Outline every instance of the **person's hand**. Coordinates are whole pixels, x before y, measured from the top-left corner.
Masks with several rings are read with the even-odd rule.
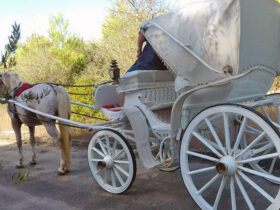
[[[137,58],[138,58],[142,55],[142,51],[140,50],[138,50],[137,53]]]

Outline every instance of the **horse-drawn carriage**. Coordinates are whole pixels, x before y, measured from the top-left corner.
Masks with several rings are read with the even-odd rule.
[[[262,208],[278,209],[280,205],[280,193],[279,189],[280,179],[279,157],[280,153],[280,97],[276,95],[266,95],[279,72],[280,38],[280,5],[274,0],[197,0],[190,2],[188,6],[176,12],[167,14],[142,23],[141,29],[146,38],[169,69],[165,71],[137,71],[126,74],[120,78],[114,78],[118,84],[100,86],[95,93],[95,100],[98,109],[113,120],[97,125],[87,125],[65,120],[64,122],[99,131],[93,135],[88,148],[88,161],[93,177],[102,188],[111,193],[123,193],[131,187],[136,175],[136,166],[135,153],[137,153],[142,163],[147,169],[154,168],[171,171],[180,165],[183,180],[190,194],[201,209],[251,209]]]
[[[99,131],[92,137],[88,150],[88,160],[93,176],[101,187],[112,193],[122,193],[132,185],[136,172],[135,159],[132,147],[136,145],[137,152],[141,161],[146,168],[158,167],[167,170],[179,164],[184,182],[189,192],[201,209],[237,209],[247,206],[251,209],[261,207],[252,197],[261,195],[260,201],[272,209],[280,207],[278,186],[280,182],[279,159],[280,152],[279,123],[279,95],[266,96],[279,70],[280,40],[280,6],[275,0],[250,0],[240,1],[232,0],[212,1],[194,1],[184,8],[174,13],[167,14],[142,23],[141,30],[154,49],[168,67],[170,71],[137,71],[128,73],[119,79],[119,84],[114,86],[101,86],[96,92],[96,101],[102,112],[113,119],[116,127]],[[277,190],[267,187],[272,184]]]

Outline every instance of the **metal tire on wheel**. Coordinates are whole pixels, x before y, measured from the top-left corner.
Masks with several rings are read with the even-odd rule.
[[[135,179],[136,173],[136,163],[135,156],[131,147],[125,138],[121,134],[116,131],[108,129],[99,131],[93,135],[89,144],[88,149],[88,160],[91,172],[97,183],[105,190],[111,193],[119,194],[124,192],[130,188],[133,183]]]
[[[275,205],[279,207],[279,186],[271,183],[270,179],[279,182],[280,178],[257,170],[251,169],[249,163],[270,158],[275,158],[279,159],[280,153],[280,140],[279,133],[269,121],[257,112],[242,105],[224,104],[207,108],[198,114],[189,124],[182,138],[180,153],[180,164],[182,177],[187,188],[192,197],[199,207],[203,209],[238,209],[250,207],[248,209],[265,209],[269,207],[274,209]],[[264,137],[273,143],[274,153],[250,155],[256,145],[263,141]],[[249,125],[256,128],[262,132],[255,136],[250,136],[244,132],[248,124]],[[239,144],[246,139],[248,146],[242,148]],[[240,123],[236,126],[236,119],[241,119]]]

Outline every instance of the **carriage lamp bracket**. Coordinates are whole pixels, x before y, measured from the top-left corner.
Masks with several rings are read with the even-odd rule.
[[[119,84],[120,73],[120,69],[119,68],[116,60],[112,60],[111,64],[108,70],[109,75],[112,80],[113,80],[113,84]]]

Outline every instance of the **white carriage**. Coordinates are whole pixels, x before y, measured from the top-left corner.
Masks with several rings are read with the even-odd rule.
[[[133,146],[146,169],[156,167],[168,170],[179,164],[184,182],[190,194],[201,209],[248,209],[266,208],[275,209],[280,207],[279,186],[280,182],[279,159],[280,151],[279,122],[280,118],[279,105],[280,99],[278,95],[266,96],[279,70],[280,40],[280,5],[274,0],[196,0],[177,12],[167,14],[142,23],[141,29],[147,39],[171,71],[137,71],[129,73],[119,79],[119,84],[114,86],[102,85],[95,93],[97,105],[103,113],[113,119],[111,129],[102,129],[92,137],[88,150],[88,160],[93,176],[101,187],[112,193],[122,193],[132,185],[136,174],[136,164]]]
[[[180,165],[183,180],[191,196],[201,209],[279,209],[280,205],[280,157],[280,97],[276,95],[266,96],[280,70],[280,4],[274,0],[190,0],[188,6],[177,12],[167,14],[145,22],[140,26],[147,39],[168,67],[170,71],[137,71],[129,73],[120,78],[118,85],[101,85],[95,93],[96,107],[113,120],[109,122],[92,125],[83,124],[46,114],[30,108],[12,99],[0,99],[0,101],[12,103],[29,111],[59,121],[91,130],[99,130],[93,135],[88,148],[88,159],[91,172],[98,184],[107,191],[113,193],[123,193],[131,187],[136,175],[135,151],[146,169],[155,168],[171,171]],[[95,108],[93,106],[72,102],[73,104]]]

